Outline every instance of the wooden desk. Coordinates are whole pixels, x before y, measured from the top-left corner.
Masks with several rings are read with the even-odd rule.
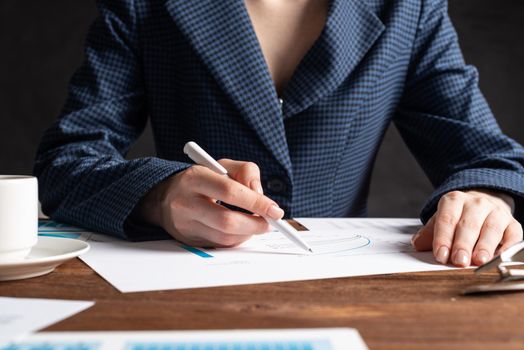
[[[493,275],[476,279],[471,270],[442,272],[415,273],[297,282],[173,291],[121,294],[82,262],[76,259],[63,265],[49,275],[26,280],[0,283],[0,295],[5,296],[95,300],[97,305],[45,330],[53,331],[94,330],[178,330],[201,329],[321,327],[357,327],[370,349],[524,349],[524,293],[500,294],[477,296],[460,296],[460,290],[474,283],[492,281]]]

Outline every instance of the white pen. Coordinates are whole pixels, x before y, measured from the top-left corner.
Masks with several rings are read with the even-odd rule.
[[[183,149],[183,152],[198,165],[204,166],[222,175],[228,176],[228,173],[226,169],[214,159],[204,150],[200,146],[191,140],[190,142],[186,143]],[[276,220],[268,218],[264,218],[269,224],[275,228],[291,241],[303,249],[312,253],[313,252],[306,242],[301,239],[297,230],[290,225],[289,223],[282,219]]]

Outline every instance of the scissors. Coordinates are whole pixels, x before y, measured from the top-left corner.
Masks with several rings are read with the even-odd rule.
[[[490,261],[478,267],[474,272],[478,274],[496,267],[501,267],[505,270],[507,270],[504,266],[504,264],[513,262],[520,263],[524,263],[524,241],[520,241],[507,249],[498,256],[494,258]]]

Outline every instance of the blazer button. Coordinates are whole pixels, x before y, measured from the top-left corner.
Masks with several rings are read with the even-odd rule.
[[[286,186],[284,182],[280,179],[276,178],[272,178],[267,181],[267,187],[268,191],[269,191],[276,194],[282,193],[286,190]]]

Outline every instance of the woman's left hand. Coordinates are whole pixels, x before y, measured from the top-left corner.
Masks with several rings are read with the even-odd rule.
[[[438,262],[445,264],[449,261],[454,265],[461,267],[469,266],[471,264],[482,265],[510,246],[523,239],[523,230],[521,224],[512,216],[513,199],[503,193],[486,190],[471,190],[469,191],[453,191],[446,194],[439,201],[437,211],[426,224],[412,239],[413,246],[419,251],[433,250],[433,254]]]

